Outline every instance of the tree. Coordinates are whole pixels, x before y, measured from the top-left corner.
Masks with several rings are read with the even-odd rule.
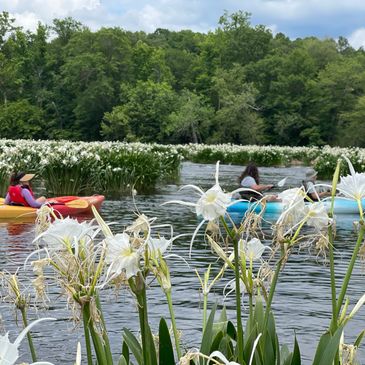
[[[227,71],[223,70],[218,70],[214,79],[214,89],[217,95],[218,103],[218,108],[215,118],[215,132],[209,141],[217,143],[226,143],[228,142],[240,144],[260,144],[265,142],[264,132],[264,122],[258,113],[259,109],[255,104],[257,95],[257,91],[252,84],[246,83],[244,80],[245,76],[241,65],[235,65],[232,70]]]
[[[204,141],[208,135],[210,126],[211,126],[214,116],[214,109],[208,104],[206,99],[186,89],[182,91],[182,93],[178,100],[176,110],[171,113],[169,117],[169,122],[164,132],[172,137],[172,142],[187,143],[191,142],[196,143]]]
[[[339,119],[339,123],[341,127],[342,131],[341,135],[340,144],[344,146],[350,146],[365,147],[365,142],[364,138],[365,134],[365,95],[358,98],[354,107],[351,111],[345,112],[340,115]]]
[[[45,137],[44,130],[45,123],[42,110],[36,106],[32,105],[25,99],[13,102],[8,102],[7,104],[0,107],[0,138],[19,139],[40,139]]]
[[[138,81],[136,85],[123,85],[121,88],[122,92],[121,99],[124,103],[115,107],[111,113],[105,114],[102,129],[105,138],[115,139],[112,133],[116,131],[118,134],[118,138],[137,139],[144,142],[164,142],[165,129],[168,124],[168,117],[175,108],[176,100],[176,95],[171,86],[165,83],[157,83],[150,80],[146,81]]]

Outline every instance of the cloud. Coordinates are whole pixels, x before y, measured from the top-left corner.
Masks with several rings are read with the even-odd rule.
[[[45,0],[2,0],[2,11],[8,11],[16,20],[16,24],[25,27],[23,28],[35,31],[38,21],[48,24],[51,23],[54,18],[62,18],[67,16],[71,16],[75,13],[81,10],[86,13],[94,10],[101,6],[100,0],[56,0],[48,1],[45,7]]]
[[[363,47],[365,48],[365,28],[360,28],[356,30],[349,36],[348,40],[349,40],[350,45],[356,49]]]
[[[152,32],[157,28],[166,28],[172,30],[190,29],[199,32],[206,32],[217,28],[219,18],[226,9],[229,14],[241,10],[252,13],[252,23],[265,25],[275,33],[280,31],[293,39],[299,37],[316,36],[320,38],[331,37],[336,39],[340,36],[355,36],[355,32],[363,27],[363,23],[365,11],[365,1],[359,0],[334,1],[330,0],[218,0],[156,0],[152,1],[142,0],[53,0],[49,1],[41,0],[1,0],[3,10],[8,11],[17,18],[17,22],[27,29],[34,30],[38,20],[49,25],[54,18],[73,17],[95,30],[103,26],[118,26],[127,30]]]

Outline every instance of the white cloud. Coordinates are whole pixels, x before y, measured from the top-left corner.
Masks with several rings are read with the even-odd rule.
[[[353,47],[356,49],[363,47],[365,48],[365,28],[360,28],[356,30],[348,37],[348,40],[352,47]]]
[[[35,31],[37,27],[39,20],[40,20],[35,13],[26,11],[22,13],[10,13],[11,18],[15,18],[15,25],[23,27],[23,28],[28,30]]]
[[[67,16],[72,16],[74,12],[82,11],[87,12],[95,10],[101,6],[100,0],[53,0],[45,2],[44,0],[2,0],[2,11],[8,11],[16,20],[16,24],[21,25],[26,29],[33,30],[36,28],[38,21],[49,24],[55,18],[61,18]]]
[[[17,18],[17,23],[23,25],[27,29],[34,30],[38,20],[49,25],[54,18],[72,17],[95,30],[103,26],[118,26],[131,31],[143,30],[147,32],[152,32],[157,28],[166,28],[172,30],[190,29],[194,31],[205,32],[217,28],[219,18],[226,8],[229,14],[241,10],[252,12],[252,24],[264,24],[275,33],[280,31],[292,38],[309,36],[328,37],[337,38],[341,35],[355,34],[355,30],[362,28],[365,11],[365,0],[320,0],[184,0],[41,0],[1,0],[1,10],[8,11]]]

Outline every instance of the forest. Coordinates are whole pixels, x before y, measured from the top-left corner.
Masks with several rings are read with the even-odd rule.
[[[239,11],[232,14],[225,12],[218,21],[216,29],[205,34],[189,30],[173,31],[158,28],[152,33],[126,31],[121,27],[103,28],[93,32],[74,18],[54,19],[51,25],[39,23],[35,32],[27,31],[15,25],[15,20],[6,12],[0,13],[0,138],[20,139],[115,140],[131,142],[186,143],[221,143],[302,146],[365,146],[365,52],[362,48],[355,50],[344,37],[323,39],[312,37],[294,40],[281,33],[274,34],[264,25],[252,25],[249,12]]]

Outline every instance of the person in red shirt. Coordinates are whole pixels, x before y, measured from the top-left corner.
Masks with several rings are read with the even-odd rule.
[[[31,179],[36,175],[32,174],[26,174],[23,172],[16,173],[16,172],[12,174],[10,181],[10,185],[5,199],[5,204],[11,205],[24,206],[30,207],[37,208],[41,207],[46,201],[45,197],[41,197],[36,199],[32,190],[30,184]]]

